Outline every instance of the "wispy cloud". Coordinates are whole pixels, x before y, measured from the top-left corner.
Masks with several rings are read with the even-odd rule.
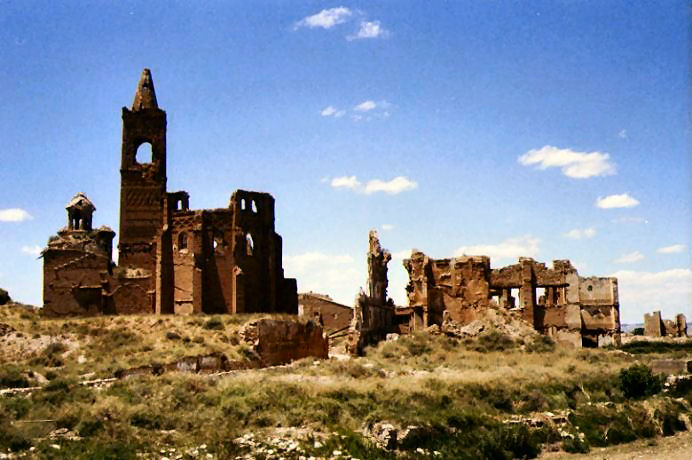
[[[378,106],[377,105],[374,101],[370,100],[366,100],[354,107],[354,111],[361,112],[365,112],[370,111],[376,108]]]
[[[572,239],[582,239],[591,238],[595,236],[597,232],[593,226],[589,228],[581,229],[573,229],[563,234],[564,237]]]
[[[615,164],[611,161],[609,153],[595,152],[580,152],[569,149],[561,149],[557,147],[547,145],[539,149],[533,149],[522,155],[518,158],[518,162],[525,166],[531,166],[535,165],[537,169],[542,170],[554,167],[559,167],[564,175],[571,178],[582,179],[599,176],[615,175],[616,171]]]
[[[360,22],[359,27],[356,33],[345,37],[350,41],[364,39],[386,38],[390,33],[382,27],[379,20],[369,21],[364,20]]]
[[[668,254],[679,253],[684,252],[687,247],[685,244],[675,244],[657,249],[658,254],[659,253]]]
[[[36,256],[40,255],[42,249],[41,247],[37,245],[32,245],[34,246],[23,246],[21,249],[22,252],[29,255]]]
[[[340,110],[330,105],[322,110],[320,113],[322,117],[331,117],[338,118],[342,117],[345,113],[345,110]]]
[[[345,23],[354,13],[348,8],[341,6],[336,8],[325,9],[316,14],[304,18],[297,22],[294,27],[294,30],[302,27],[311,28],[318,28],[329,29],[339,24]]]
[[[618,134],[618,137],[622,139],[626,139],[628,136],[627,131],[626,129],[622,129]]]
[[[626,208],[635,207],[641,203],[627,193],[622,194],[616,194],[598,198],[595,204],[598,208],[606,209],[617,208]]]
[[[20,222],[32,219],[34,218],[26,211],[22,209],[18,208],[0,209],[0,222]]]
[[[394,229],[394,225],[388,224],[382,224],[381,227],[382,230],[387,231]]]
[[[404,176],[399,176],[387,181],[376,179],[369,181],[366,185],[364,193],[367,194],[371,194],[381,192],[394,195],[402,192],[416,189],[418,186],[417,182],[411,180]]]
[[[522,236],[510,238],[496,244],[484,244],[465,246],[458,248],[455,253],[456,256],[469,255],[485,255],[490,257],[491,261],[511,259],[515,259],[519,257],[537,257],[539,251],[540,239],[536,238],[531,235],[526,235]]]
[[[646,219],[641,217],[622,217],[614,219],[610,222],[620,224],[647,224],[650,222]]]
[[[334,188],[343,188],[355,190],[361,187],[362,184],[358,180],[356,176],[343,176],[337,177],[332,179],[330,185]]]
[[[356,192],[368,195],[380,192],[395,195],[407,191],[413,190],[418,187],[418,183],[404,176],[398,176],[388,181],[379,179],[374,179],[369,181],[364,185],[358,180],[356,176],[342,176],[331,179],[330,185],[334,188],[350,189]]]
[[[644,259],[645,257],[640,251],[634,251],[629,253],[624,254],[620,257],[614,260],[615,263],[632,263],[637,262]]]

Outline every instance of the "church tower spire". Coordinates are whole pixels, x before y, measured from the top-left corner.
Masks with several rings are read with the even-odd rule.
[[[144,67],[137,89],[132,107],[132,111],[139,111],[145,109],[158,109],[157,101],[153,81],[151,74],[150,69]]]

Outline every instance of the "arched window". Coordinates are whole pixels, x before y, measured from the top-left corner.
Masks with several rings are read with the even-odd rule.
[[[244,197],[242,200],[241,198],[240,204],[241,210],[245,210],[246,208],[246,203]]]
[[[246,237],[246,251],[248,256],[252,256],[254,252],[254,242],[251,234],[247,232]]]
[[[258,211],[258,209],[255,201],[253,200],[252,199],[251,205],[251,209],[253,213],[257,213]]]
[[[148,164],[153,162],[152,145],[148,142],[144,142],[139,146],[137,150],[135,159],[136,163],[141,164]]]
[[[178,250],[181,251],[188,248],[188,240],[187,233],[185,232],[181,232],[178,236]]]

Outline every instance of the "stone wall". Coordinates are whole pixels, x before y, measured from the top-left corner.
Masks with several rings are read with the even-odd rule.
[[[308,318],[312,318],[319,317],[322,324],[326,332],[338,331],[347,328],[350,324],[353,317],[353,308],[334,302],[329,296],[311,293],[303,293],[298,295],[298,301],[299,305],[298,309],[299,315]]]
[[[674,320],[664,320],[661,315],[661,311],[656,311],[644,314],[644,335],[650,337],[687,337],[687,326],[685,314],[677,314]]]
[[[329,347],[327,338],[324,336],[322,327],[318,324],[311,320],[303,321],[267,319],[260,319],[247,324],[243,329],[240,334],[244,342],[251,346],[253,351],[258,355],[262,365],[267,366],[285,364],[295,360],[307,357],[314,357],[322,359],[328,358],[328,351]]]

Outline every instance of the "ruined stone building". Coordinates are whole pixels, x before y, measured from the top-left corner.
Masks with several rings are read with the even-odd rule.
[[[557,341],[577,346],[600,346],[619,341],[620,328],[618,290],[617,279],[612,277],[581,277],[568,260],[555,260],[552,269],[530,258],[519,258],[519,263],[492,270],[488,256],[466,256],[448,259],[432,259],[418,251],[414,251],[409,259],[404,260],[404,265],[409,274],[408,297],[411,313],[409,325],[413,330],[427,327],[433,324],[441,324],[445,315],[458,324],[466,324],[474,320],[479,311],[488,308],[492,301],[496,302],[500,307],[519,310],[523,319],[543,334],[553,337]]]
[[[275,231],[274,199],[270,194],[240,190],[234,191],[227,208],[196,210],[189,209],[189,195],[186,191],[167,192],[166,112],[159,108],[150,71],[145,69],[139,82],[132,109],[122,109],[123,131],[121,166],[119,261],[116,267],[112,261],[112,243],[115,233],[108,227],[92,228],[92,217],[95,207],[84,194],[77,194],[67,205],[68,225],[51,238],[42,254],[44,261],[44,310],[47,315],[146,313],[202,313],[280,312],[297,313],[297,292],[295,279],[284,278],[282,263],[282,239]],[[138,153],[147,146],[151,148],[151,158],[142,158]]]
[[[324,328],[328,332],[340,331],[346,328],[350,325],[353,315],[353,308],[336,302],[330,296],[311,292],[298,294],[298,314],[310,318],[318,317]]]
[[[674,320],[663,320],[660,311],[654,311],[654,312],[644,314],[644,335],[651,337],[687,337],[687,326],[685,314],[677,314]]]
[[[403,263],[410,277],[407,287],[408,307],[397,307],[387,296],[387,265],[392,255],[381,247],[376,232],[371,231],[369,237],[368,266],[368,293],[362,292],[357,296],[350,331],[348,349],[351,354],[361,354],[365,346],[375,344],[391,333],[404,334],[437,326],[445,330],[445,324],[466,325],[481,317],[483,312],[491,308],[512,310],[538,332],[553,338],[558,342],[575,347],[593,347],[620,343],[620,333],[618,289],[617,278],[581,277],[568,260],[555,260],[552,268],[530,258],[519,258],[519,263],[492,270],[488,256],[468,256],[446,259],[432,259],[416,249]]]

